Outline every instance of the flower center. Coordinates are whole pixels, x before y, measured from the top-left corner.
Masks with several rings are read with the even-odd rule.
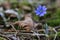
[[[40,12],[43,12],[43,10],[40,10]]]

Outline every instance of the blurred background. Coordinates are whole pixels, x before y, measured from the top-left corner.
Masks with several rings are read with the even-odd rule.
[[[12,0],[14,1],[10,0],[0,0],[0,4],[1,4],[7,1],[10,3],[11,3],[13,9],[18,8],[20,10],[19,13],[21,11],[21,7],[26,5],[27,6],[29,7],[30,5],[30,8],[33,8],[30,10],[34,10],[34,6],[36,8],[39,4],[44,5],[46,5],[48,9],[47,10],[47,14],[43,17],[46,18],[48,25],[53,26],[59,26],[60,24],[60,0]],[[40,18],[38,18],[35,14],[34,19],[35,21],[37,19],[38,22]],[[32,12],[33,11],[31,11],[31,12]]]
[[[11,5],[11,9],[13,9],[19,13],[19,14],[30,13],[33,15],[33,20],[39,22],[43,22],[44,21],[49,25],[47,26],[54,27],[60,26],[60,0],[0,0],[0,6],[4,4],[5,2],[9,2]],[[46,16],[42,17],[36,16],[34,12],[35,8],[39,5],[45,5],[47,8],[47,14],[44,15]],[[60,32],[58,34],[59,38],[60,36]],[[58,30],[60,31],[60,29]],[[15,20],[16,20],[16,19],[15,18]]]

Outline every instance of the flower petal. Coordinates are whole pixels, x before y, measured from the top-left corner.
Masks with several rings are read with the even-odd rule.
[[[42,7],[40,4],[38,7],[41,11]]]
[[[43,10],[47,10],[46,6],[43,6]]]
[[[37,7],[37,11],[40,11],[39,7],[38,9]]]
[[[47,9],[48,8],[44,8],[42,9],[46,11]]]
[[[41,14],[39,13],[39,12],[35,14],[37,15]]]
[[[46,8],[46,6],[43,6],[43,8]]]
[[[39,5],[38,8],[41,8],[43,6]]]
[[[44,14],[48,13],[46,12],[46,11],[42,13]]]
[[[45,15],[43,14],[42,14],[38,16],[40,16],[41,17]]]
[[[39,15],[40,13],[41,12],[35,11],[36,15]]]
[[[42,16],[43,16],[47,13],[45,12],[43,12],[39,15]]]

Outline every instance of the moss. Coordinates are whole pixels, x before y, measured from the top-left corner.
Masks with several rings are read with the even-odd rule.
[[[8,40],[2,37],[0,37],[0,40]]]
[[[58,9],[57,8],[56,13],[52,14],[51,18],[49,19],[51,20],[47,20],[48,25],[52,26],[56,26],[60,25],[60,9]]]
[[[58,32],[58,36],[60,36],[60,32]]]
[[[60,25],[60,19],[52,19],[54,20],[49,20],[47,21],[48,25],[52,26],[56,26]]]

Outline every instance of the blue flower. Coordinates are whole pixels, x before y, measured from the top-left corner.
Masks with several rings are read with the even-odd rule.
[[[46,6],[43,6],[39,5],[35,11],[36,15],[40,16],[40,17],[45,15],[46,14],[46,10],[47,10]]]

